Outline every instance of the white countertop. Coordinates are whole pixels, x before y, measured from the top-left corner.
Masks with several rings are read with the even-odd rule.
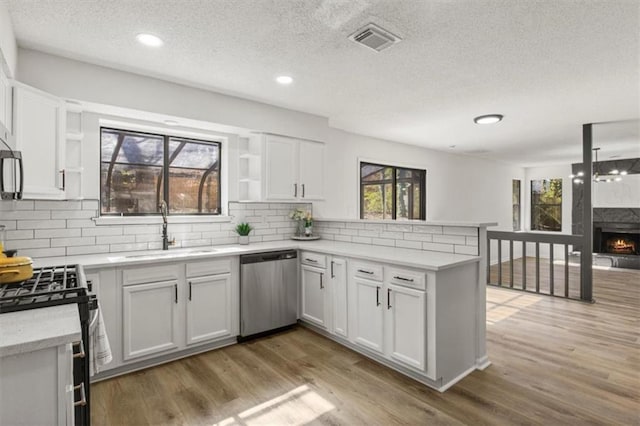
[[[325,222],[346,222],[355,223],[353,222],[368,224],[375,223],[379,224],[408,225],[444,226],[465,227],[477,227],[484,228],[498,225],[498,222],[476,222],[462,221],[422,220],[404,220],[382,219],[377,220],[373,219],[356,219],[334,218],[330,218],[314,217],[314,221]]]
[[[6,313],[0,314],[0,357],[25,353],[75,342],[81,340],[81,329],[77,304],[66,304],[57,306]]]
[[[291,249],[307,250],[342,256],[362,259],[436,271],[446,269],[464,264],[478,262],[481,257],[467,255],[389,247],[339,242],[329,240],[301,241],[288,240],[258,243],[252,243],[248,245],[235,245],[200,247],[196,247],[189,249],[171,249],[167,251],[153,251],[110,253],[90,255],[42,258],[34,259],[34,267],[70,264],[79,264],[87,268],[94,268],[114,266],[121,266],[209,258],[247,254],[278,250]]]

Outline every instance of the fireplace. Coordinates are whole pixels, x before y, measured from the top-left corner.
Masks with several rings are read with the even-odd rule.
[[[594,223],[594,252],[603,254],[636,256],[640,255],[640,224],[628,223]]]

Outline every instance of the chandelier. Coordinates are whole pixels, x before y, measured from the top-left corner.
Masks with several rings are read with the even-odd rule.
[[[611,169],[608,173],[601,173],[597,170],[595,170],[592,177],[592,181],[595,183],[614,182],[618,182],[622,180],[623,176],[628,175],[626,170]],[[571,174],[570,177],[574,183],[579,184],[584,183],[584,171],[578,171],[577,174]],[[598,152],[601,148],[593,148],[595,155],[595,159],[594,166],[596,166],[598,162]],[[596,169],[600,167],[593,167]]]

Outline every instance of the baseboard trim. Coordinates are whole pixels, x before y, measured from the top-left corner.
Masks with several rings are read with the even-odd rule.
[[[476,360],[476,369],[481,371],[485,369],[491,365],[491,361],[489,360],[487,355],[483,356],[483,357]]]

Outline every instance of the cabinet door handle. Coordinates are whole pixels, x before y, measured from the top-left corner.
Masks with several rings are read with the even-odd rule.
[[[387,289],[387,309],[391,309],[390,298],[391,289]]]
[[[61,181],[62,187],[60,188],[63,192],[65,190],[66,184],[66,177],[65,169],[61,169],[59,172],[60,175],[61,173]]]
[[[335,278],[334,269],[334,261],[331,261],[331,278]]]
[[[323,280],[323,273],[320,273],[320,289],[324,289]]]
[[[85,358],[86,355],[83,343],[82,341],[78,341],[73,343],[73,346],[78,346],[79,348],[79,352],[73,354],[73,358]]]
[[[85,388],[84,382],[83,382],[79,385],[73,387],[74,391],[79,389],[80,393],[80,400],[78,401],[74,401],[73,405],[76,406],[84,406],[87,404]]]
[[[358,269],[358,272],[367,274],[372,275],[374,274],[374,272],[366,270],[360,269]]]
[[[414,282],[414,279],[405,278],[400,276],[394,276],[394,280],[395,279],[407,282]]]
[[[305,184],[301,184],[302,192],[302,198],[306,197],[305,196]]]
[[[314,263],[318,263],[318,260],[307,258],[305,258],[305,262],[306,261]]]
[[[378,286],[376,286],[376,306],[380,306],[379,293],[380,287]]]
[[[189,301],[193,300],[192,299],[192,283],[193,282],[189,281]]]
[[[294,183],[294,197],[297,197],[297,183]]]
[[[177,305],[178,301],[178,285],[176,284],[174,284],[175,298],[175,302]]]

